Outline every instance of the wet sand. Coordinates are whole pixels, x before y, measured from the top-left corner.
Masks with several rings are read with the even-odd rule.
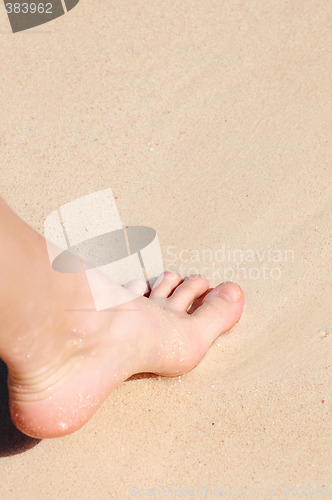
[[[5,368],[1,365],[0,460],[0,493],[5,498],[119,498],[144,497],[154,488],[154,497],[167,496],[229,497],[292,498],[297,495],[313,498],[332,495],[330,418],[331,414],[331,230],[331,53],[330,5],[323,1],[221,2],[102,1],[81,2],[69,13],[43,26],[12,35],[3,9],[1,13],[1,56],[0,133],[1,145],[0,192],[17,213],[37,230],[43,233],[43,221],[52,210],[79,197],[111,186],[124,224],[143,225],[156,229],[167,269],[207,274],[213,285],[229,277],[241,284],[247,298],[243,316],[233,330],[217,340],[198,367],[182,378],[160,378],[148,375],[134,377],[115,390],[85,427],[75,434],[54,440],[32,440],[15,431],[6,413]]]

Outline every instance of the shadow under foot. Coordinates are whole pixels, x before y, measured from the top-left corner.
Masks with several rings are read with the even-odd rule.
[[[5,363],[0,358],[0,457],[8,456],[22,453],[35,446],[41,441],[39,440],[28,436],[20,432],[11,421],[8,404],[8,398],[7,379],[8,371]]]

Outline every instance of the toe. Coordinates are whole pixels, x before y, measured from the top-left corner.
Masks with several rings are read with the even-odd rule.
[[[183,280],[183,279],[179,274],[172,272],[167,271],[161,274],[153,286],[150,296],[151,299],[162,298],[167,298],[173,291]]]
[[[209,284],[208,279],[203,276],[199,275],[192,275],[184,280],[175,290],[168,300],[168,304],[173,308],[180,310],[187,311],[188,307],[192,304],[192,302],[208,290]]]
[[[211,345],[214,340],[221,334],[229,331],[241,316],[244,304],[244,295],[240,287],[234,283],[230,282],[226,282],[211,290],[205,297],[201,305],[194,311],[192,315],[198,323],[199,327],[199,331],[204,331],[203,341],[207,348]]]

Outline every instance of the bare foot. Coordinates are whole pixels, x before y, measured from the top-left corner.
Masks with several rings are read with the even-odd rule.
[[[12,256],[11,260],[3,258],[3,276],[8,285],[0,305],[1,333],[0,354],[9,369],[8,381],[10,410],[13,422],[23,433],[38,438],[58,437],[76,431],[87,421],[115,387],[135,373],[150,372],[168,376],[176,376],[189,371],[199,363],[214,340],[221,334],[231,329],[241,316],[244,300],[242,289],[233,283],[224,283],[210,291],[208,279],[201,276],[192,276],[184,280],[178,274],[166,272],[156,284],[148,298],[142,296],[103,311],[96,311],[85,274],[62,274],[51,270],[43,238],[21,222],[15,219],[22,242],[16,235],[9,241],[7,254]]]
[[[229,330],[238,320],[243,309],[244,299],[241,289],[233,283],[222,284],[207,293],[209,285],[208,280],[200,276],[193,276],[184,280],[174,273],[165,273],[161,281],[152,291],[149,298],[141,297],[106,311],[63,311],[63,296],[58,297],[55,291],[45,302],[38,305],[43,314],[36,313],[30,324],[23,324],[15,354],[8,360],[9,372],[8,383],[10,398],[10,409],[12,420],[21,431],[33,437],[46,438],[61,436],[79,429],[92,415],[102,403],[111,390],[133,374],[141,372],[151,372],[167,376],[176,376],[189,371],[199,363],[214,340],[221,334]],[[197,308],[189,315],[187,309],[200,296],[204,297]],[[69,292],[72,297],[76,294],[73,288]],[[77,297],[82,296],[82,290],[77,290]],[[59,289],[62,296],[68,291]]]
[[[201,276],[193,276],[184,280],[174,273],[165,273],[155,285],[149,298],[139,295],[145,292],[138,282],[132,282],[125,288],[103,277],[97,269],[88,278],[98,285],[98,295],[92,295],[86,272],[77,274],[56,272],[51,268],[48,253],[49,246],[43,238],[15,215],[0,197],[0,357],[7,363],[10,412],[13,422],[23,432],[36,438],[55,437],[70,433],[80,428],[100,406],[111,390],[133,374],[141,372],[151,372],[167,376],[176,376],[191,370],[202,358],[215,338],[232,327],[240,318],[244,302],[242,290],[233,283],[223,284],[210,291],[208,280]],[[96,312],[95,298],[114,307]],[[77,259],[75,268],[80,269],[81,262]],[[72,261],[73,255],[67,256]]]

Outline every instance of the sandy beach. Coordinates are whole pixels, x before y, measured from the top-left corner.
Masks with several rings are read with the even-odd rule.
[[[331,451],[332,290],[331,285],[331,73],[332,61],[331,4],[324,1],[216,1],[81,1],[70,12],[44,25],[13,34],[3,7],[0,12],[1,59],[0,130],[0,194],[25,221],[43,235],[45,217],[68,201],[111,187],[124,225],[154,227],[159,237],[165,268],[186,274],[196,272],[209,276],[212,287],[229,278],[241,285],[246,301],[242,318],[230,332],[218,338],[199,365],[183,377],[164,378],[146,374],[136,375],[117,388],[83,429],[63,438],[38,440],[23,435],[13,427],[8,416],[5,366],[0,364],[0,495],[6,499],[175,498],[328,498],[332,496]]]

